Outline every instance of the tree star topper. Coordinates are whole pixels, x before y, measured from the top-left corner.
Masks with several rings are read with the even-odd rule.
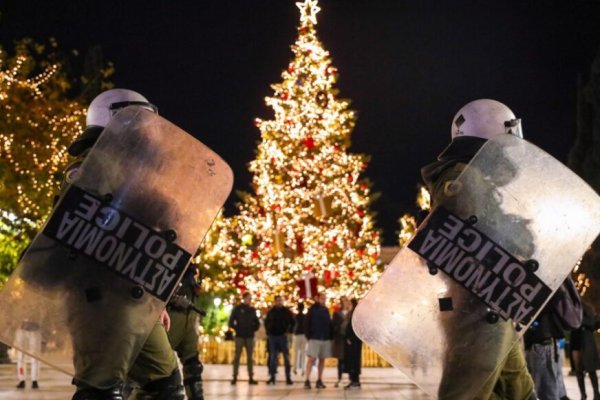
[[[317,24],[316,14],[322,9],[317,5],[318,0],[306,0],[303,2],[298,2],[294,4],[300,9],[301,13],[300,22],[301,20],[301,26],[305,26],[309,23],[315,25]]]

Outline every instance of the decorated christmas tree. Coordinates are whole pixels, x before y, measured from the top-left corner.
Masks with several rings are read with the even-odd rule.
[[[316,35],[317,14],[320,9],[316,0],[306,0],[297,4],[301,13],[298,39],[292,47],[294,57],[282,75],[282,82],[272,85],[275,94],[266,98],[266,104],[274,110],[274,119],[255,119],[261,134],[256,159],[250,163],[254,193],[244,193],[237,214],[211,234],[219,239],[212,242],[213,248],[205,251],[228,268],[225,273],[238,292],[250,290],[260,305],[270,301],[275,294],[284,294],[289,301],[312,296],[316,290],[326,290],[329,296],[347,295],[362,296],[380,276],[377,264],[381,243],[368,207],[371,201],[370,183],[360,177],[367,166],[367,158],[362,155],[349,153],[350,137],[357,116],[349,107],[349,101],[338,98],[336,88],[337,70]],[[217,286],[226,285],[222,274],[213,283]]]
[[[80,83],[68,75],[55,41],[51,39],[48,43],[43,45],[30,39],[23,39],[16,42],[11,52],[0,47],[0,189],[2,193],[0,200],[0,285],[13,269],[19,255],[33,237],[50,211],[61,180],[61,173],[69,161],[66,147],[81,131],[85,116],[82,96],[75,93],[93,92],[102,89],[97,83],[104,83],[104,77],[109,76],[113,69],[96,70],[93,75],[83,76]]]

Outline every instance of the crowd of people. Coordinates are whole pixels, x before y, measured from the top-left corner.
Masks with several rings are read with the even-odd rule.
[[[318,389],[325,389],[323,375],[326,358],[335,358],[337,362],[337,380],[334,387],[339,387],[343,373],[348,373],[350,381],[344,389],[357,389],[361,387],[360,380],[362,343],[354,331],[351,323],[353,311],[357,304],[357,300],[342,296],[333,308],[333,316],[327,304],[326,293],[319,293],[305,314],[305,304],[299,301],[295,313],[285,306],[283,296],[276,295],[272,306],[268,310],[264,319],[264,325],[267,339],[268,365],[269,378],[266,383],[273,386],[277,380],[279,353],[283,357],[285,384],[293,385],[292,374],[303,376],[305,389],[312,389],[311,377],[315,365],[317,378],[314,387]],[[254,378],[254,354],[255,335],[261,325],[258,311],[252,305],[252,294],[247,292],[242,295],[241,302],[233,308],[229,320],[229,327],[235,331],[235,352],[234,356],[232,386],[237,383],[242,351],[246,352],[249,384],[259,384]],[[293,359],[290,358],[290,337],[293,342]]]

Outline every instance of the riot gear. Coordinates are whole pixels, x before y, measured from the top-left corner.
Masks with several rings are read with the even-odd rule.
[[[359,337],[394,366],[400,369],[432,397],[445,400],[484,398],[527,398],[533,394],[533,382],[527,370],[523,351],[519,345],[520,337],[600,231],[600,197],[582,180],[560,163],[516,134],[502,134],[506,121],[514,120],[514,114],[500,103],[490,100],[471,102],[458,113],[453,122],[453,141],[434,162],[421,170],[431,194],[433,208],[409,244],[401,250],[355,311],[352,324]],[[516,124],[509,123],[506,128],[515,129]],[[440,272],[431,276],[431,268]]]
[[[198,305],[200,289],[200,277],[197,265],[191,264],[181,282],[177,293],[173,295],[167,306],[171,321],[171,328],[167,334],[172,347],[176,352],[183,367],[183,382],[188,400],[204,400],[202,376],[203,366],[200,360],[198,350],[198,318],[207,314]]]
[[[228,165],[215,153],[189,134],[156,114],[156,110],[142,95],[119,88],[102,93],[90,105],[86,131],[69,148],[70,154],[79,156],[81,163],[72,165],[68,170],[63,190],[50,216],[21,259],[13,275],[0,294],[0,340],[14,345],[17,328],[36,310],[41,314],[36,321],[44,331],[49,344],[31,355],[75,377],[75,400],[122,400],[122,383],[128,378],[137,383],[153,399],[183,399],[183,389],[175,358],[165,330],[157,321],[213,220],[231,191],[233,175]]]
[[[78,391],[74,395],[71,400],[126,400],[122,390],[122,387],[119,385],[109,389],[104,389],[88,388]]]
[[[127,89],[110,89],[96,96],[87,109],[86,122],[86,127],[84,131],[68,148],[69,153],[73,156],[80,156],[93,145],[112,118],[117,112],[128,106],[136,106],[141,107],[155,113],[159,110],[142,95],[134,91]]]
[[[204,400],[202,378],[203,366],[199,359],[199,354],[197,353],[183,363],[183,372],[184,378],[183,383],[188,400]]]
[[[490,139],[499,134],[511,134],[523,138],[521,122],[507,106],[502,103],[495,100],[487,99],[480,99],[471,102],[462,107],[453,118],[451,128],[451,135],[452,139],[464,136],[473,136],[485,139]]]
[[[136,400],[185,400],[185,396],[181,382],[181,375],[179,369],[175,369],[171,375],[165,378],[155,380],[143,386],[138,392],[134,392],[133,398]]]

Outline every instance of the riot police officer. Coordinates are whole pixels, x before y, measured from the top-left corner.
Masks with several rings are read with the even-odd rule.
[[[461,188],[455,181],[485,142],[497,135],[511,134],[522,138],[520,121],[506,105],[492,99],[480,99],[468,103],[458,111],[452,121],[451,130],[452,141],[438,157],[437,161],[424,167],[422,171],[422,176],[430,191],[432,200],[432,208],[442,204],[449,210],[460,214],[458,208],[469,207],[469,201],[463,201],[458,205],[454,200]],[[527,369],[523,350],[518,343],[516,331],[510,321],[496,321],[494,327],[500,340],[484,344],[487,348],[472,348],[472,354],[456,354],[450,350],[444,355],[443,372],[438,394],[440,399],[458,399],[471,378],[463,369],[470,363],[476,366],[479,358],[484,357],[489,364],[498,366],[480,391],[476,399],[507,399],[522,400],[535,399],[532,379]],[[513,252],[525,248],[532,251],[533,239],[527,229],[525,221],[519,221],[516,215],[497,219],[511,225],[511,231],[515,237],[507,239],[506,244],[513,244]],[[501,216],[502,211],[493,186],[486,183],[485,171],[481,171],[481,186],[469,192],[471,196],[479,196],[478,201],[484,201],[488,206],[489,212]],[[442,320],[442,328],[446,336],[449,349],[453,348],[452,343],[466,340],[466,335],[477,335],[477,332],[462,332],[459,323],[452,317]],[[449,282],[449,293],[445,296],[452,297],[457,304],[461,297],[470,296],[450,280],[441,276]],[[508,164],[488,165],[491,170],[501,169],[507,181],[511,179],[515,172],[514,166]],[[526,259],[529,254],[518,254]],[[465,318],[457,314],[454,318]],[[488,324],[484,319],[480,324]],[[494,357],[499,359],[488,360]]]
[[[183,382],[188,400],[204,400],[202,378],[203,366],[199,357],[198,347],[199,337],[198,333],[199,323],[199,315],[204,316],[204,311],[199,306],[198,302],[200,291],[199,272],[196,264],[190,264],[180,284],[180,288],[168,304],[167,308],[171,322],[171,326],[168,335],[172,348],[176,351],[183,368]]]
[[[127,376],[139,386],[134,396],[140,400],[184,400],[184,395],[180,375],[175,356],[169,343],[166,330],[169,324],[168,314],[164,311],[152,329],[133,365],[129,365],[130,355],[113,354],[114,358],[121,359],[119,368],[104,368],[99,357],[109,349],[103,349],[103,332],[98,332],[93,323],[94,315],[109,312],[115,319],[115,325],[128,319],[127,310],[118,309],[108,310],[101,305],[103,283],[93,282],[92,292],[87,292],[88,302],[83,301],[77,296],[73,295],[67,301],[69,320],[69,330],[73,338],[73,356],[75,371],[75,378],[73,382],[77,388],[72,400],[124,400],[123,383]],[[69,154],[78,158],[67,170],[65,176],[65,186],[71,183],[77,173],[78,166],[86,156],[114,115],[126,107],[140,107],[156,113],[157,109],[144,96],[131,90],[123,89],[111,89],[100,94],[90,104],[87,113],[85,130],[68,148]],[[134,340],[123,336],[122,341],[130,342]],[[88,382],[103,382],[93,386]],[[168,204],[166,198],[163,203]]]

